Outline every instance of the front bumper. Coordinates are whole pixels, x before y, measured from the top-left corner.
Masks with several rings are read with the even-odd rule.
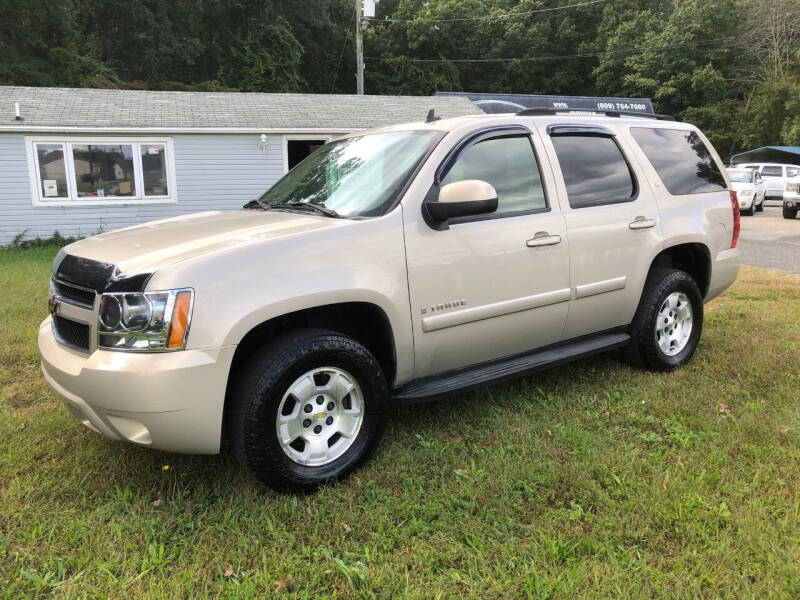
[[[222,416],[228,376],[235,349],[231,346],[163,353],[139,353],[99,350],[87,354],[62,345],[53,336],[50,316],[41,323],[38,340],[44,378],[68,408],[83,424],[110,439],[119,440],[170,452],[211,454],[219,452],[222,426]]]
[[[785,192],[783,198],[783,205],[788,208],[800,209],[800,194]]]
[[[752,207],[756,197],[755,194],[752,194],[748,196],[738,196],[739,204],[739,209],[749,209]]]

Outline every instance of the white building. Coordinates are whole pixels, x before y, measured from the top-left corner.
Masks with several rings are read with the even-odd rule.
[[[234,210],[258,196],[318,146],[339,135],[365,128],[424,119],[430,108],[443,117],[482,113],[480,109],[464,97],[422,97],[290,94],[175,92],[19,87],[0,87],[0,244],[6,244],[23,231],[26,237],[48,237],[56,231],[65,236],[86,236],[151,220],[204,210]]]

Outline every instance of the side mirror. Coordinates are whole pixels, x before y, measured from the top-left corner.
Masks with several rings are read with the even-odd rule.
[[[440,222],[446,221],[453,218],[476,215],[494,212],[497,208],[498,202],[497,194],[492,185],[487,182],[479,180],[462,180],[445,185],[439,191],[437,201],[431,201],[426,203],[428,211],[432,218]]]

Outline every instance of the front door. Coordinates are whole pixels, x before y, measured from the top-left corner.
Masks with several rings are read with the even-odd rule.
[[[652,259],[661,250],[662,240],[658,223],[659,213],[654,197],[644,178],[637,178],[634,162],[625,157],[631,155],[623,140],[604,127],[571,125],[561,128],[552,125],[548,129],[548,138],[559,164],[562,178],[558,185],[569,206],[565,213],[571,251],[570,271],[574,291],[564,338],[573,338],[628,324],[633,318]]]
[[[570,296],[569,252],[564,219],[556,201],[549,201],[547,192],[550,169],[536,159],[543,154],[538,141],[524,128],[484,132],[463,145],[455,156],[443,165],[441,185],[465,179],[477,179],[489,182],[498,193],[498,211],[489,215],[451,220],[446,229],[436,231],[416,215],[404,215],[407,258],[415,352],[415,377],[421,377],[514,354],[556,342],[560,339],[565,325]]]

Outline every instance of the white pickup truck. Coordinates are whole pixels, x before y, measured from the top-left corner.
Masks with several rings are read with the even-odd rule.
[[[368,457],[380,439],[390,404],[441,398],[615,348],[634,366],[664,372],[686,364],[695,352],[703,325],[703,305],[733,284],[738,272],[739,205],[718,155],[697,128],[654,115],[570,114],[531,109],[519,113],[435,120],[356,133],[323,146],[242,211],[193,214],[106,233],[68,245],[53,262],[50,309],[38,336],[44,377],[79,421],[108,438],[174,452],[217,453],[225,438],[248,471],[275,488],[308,490],[348,474]]]

